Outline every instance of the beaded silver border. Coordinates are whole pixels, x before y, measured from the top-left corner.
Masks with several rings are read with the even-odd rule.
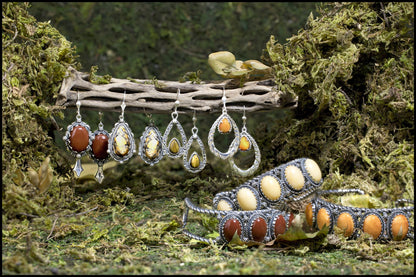
[[[136,147],[134,137],[134,135],[129,126],[128,123],[121,119],[117,122],[116,122],[110,134],[108,148],[108,152],[112,158],[120,163],[122,163],[130,159],[136,151]],[[114,151],[114,140],[117,133],[117,130],[123,126],[124,126],[126,130],[128,139],[130,144],[129,147],[128,153],[126,155],[122,156],[117,155]]]
[[[165,151],[165,155],[172,158],[177,158],[181,157],[184,153],[185,146],[187,142],[187,140],[185,132],[182,126],[178,120],[176,119],[178,118],[173,118],[169,123],[164,133],[163,138],[163,142]],[[172,138],[169,142],[169,144],[167,143],[168,137],[174,125],[176,125],[177,128],[180,134],[182,143],[179,143],[179,141],[176,137]],[[172,153],[170,150],[169,146],[173,139],[177,139],[179,146],[179,151],[176,153]]]
[[[237,152],[239,143],[237,138],[239,137],[239,130],[235,122],[228,114],[223,112],[217,119],[213,124],[210,129],[208,136],[208,145],[211,152],[216,156],[221,158],[222,159],[226,159],[231,156],[235,154]],[[219,128],[219,123],[223,120],[221,119],[225,118],[229,121],[232,128],[234,132],[235,137],[232,142],[231,142],[227,151],[228,152],[222,152],[218,150],[215,146],[214,139],[215,130]]]
[[[138,154],[146,163],[152,166],[157,163],[163,158],[164,154],[166,151],[162,136],[160,132],[156,126],[150,125],[152,126],[147,126],[143,132],[141,138],[140,136],[140,141],[139,145]],[[156,139],[159,141],[160,149],[158,150],[159,154],[153,159],[150,159],[146,156],[145,151],[145,144],[144,146],[145,141],[148,136],[150,131],[154,130],[152,131],[154,131],[156,135]]]
[[[244,150],[244,152],[248,151],[252,148],[254,148],[255,159],[252,165],[252,166],[245,170],[240,168],[235,164],[234,159],[234,155],[230,157],[229,161],[231,166],[235,172],[244,177],[251,175],[257,170],[260,164],[261,158],[261,154],[258,146],[256,142],[252,136],[247,132],[243,130],[240,134],[238,141],[240,144],[240,140],[245,136],[249,140],[250,144],[249,149],[245,150]],[[239,145],[236,153],[239,151],[243,151],[243,150],[239,149]]]
[[[193,173],[195,173],[199,172],[204,169],[207,160],[206,153],[203,143],[199,136],[198,136],[196,132],[189,138],[189,139],[184,148],[183,161],[184,167],[189,171]],[[195,151],[189,156],[188,155],[189,150],[193,142],[195,139],[200,147],[202,154],[202,159],[200,159],[200,163],[198,167],[194,168],[190,165],[193,154],[197,154],[199,159],[200,158],[197,152]]]

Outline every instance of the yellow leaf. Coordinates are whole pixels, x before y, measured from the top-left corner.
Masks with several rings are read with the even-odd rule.
[[[235,57],[231,52],[225,51],[218,51],[220,52],[215,52],[210,54],[208,58],[208,63],[214,71],[216,73],[222,76],[226,76],[228,74],[225,74],[224,69],[229,71],[231,67],[235,66]]]
[[[256,60],[248,60],[244,62],[244,67],[245,65],[248,69],[261,70],[270,70],[270,67],[265,65],[262,63]]]
[[[30,183],[37,187],[39,187],[39,176],[37,172],[33,169],[32,168],[28,168],[28,175]]]
[[[49,187],[52,182],[53,177],[53,173],[52,169],[48,168],[48,170],[43,177],[44,177],[40,183],[38,189],[39,187],[39,193],[42,193],[46,191]]]

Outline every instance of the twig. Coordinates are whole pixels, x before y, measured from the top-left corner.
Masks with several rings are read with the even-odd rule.
[[[59,217],[57,216],[55,216],[55,221],[54,219],[53,225],[49,234],[46,240],[49,240],[50,239],[55,227],[57,221]]]
[[[2,47],[2,51],[3,50],[9,46],[16,38],[18,34],[18,31],[16,26],[15,25],[14,23],[13,26],[15,29],[14,37],[4,46]]]
[[[85,214],[98,208],[98,206],[97,206],[93,208],[83,212],[75,214],[65,215],[64,217],[78,216],[81,215]]]

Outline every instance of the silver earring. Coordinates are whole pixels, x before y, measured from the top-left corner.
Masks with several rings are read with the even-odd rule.
[[[220,158],[225,159],[235,154],[238,149],[238,140],[234,139],[230,145],[227,152],[221,152],[215,147],[214,140],[215,129],[218,129],[219,133],[224,134],[231,132],[233,130],[236,138],[239,137],[239,131],[237,126],[233,119],[227,114],[226,103],[225,88],[223,88],[223,95],[222,99],[223,105],[222,113],[213,124],[209,132],[208,137],[208,145],[212,153]]]
[[[195,112],[194,110],[193,121],[192,135],[189,139],[184,148],[183,160],[185,168],[189,171],[193,173],[196,173],[200,171],[205,167],[206,163],[206,154],[202,140],[200,138],[197,133],[198,133],[198,129],[196,126],[196,119]],[[196,151],[193,152],[188,161],[188,157],[189,151],[194,140],[196,140],[198,144],[200,147],[202,155],[202,161],[201,158]]]
[[[98,129],[93,133],[92,138],[92,142],[91,151],[89,152],[90,156],[98,166],[98,169],[95,178],[100,184],[104,178],[103,167],[104,163],[108,160],[110,156],[108,152],[108,143],[110,135],[105,129],[104,131],[104,126],[102,122],[102,112],[99,112],[100,120],[98,125]]]
[[[73,169],[78,178],[83,170],[81,163],[81,157],[83,156],[90,150],[92,142],[91,139],[91,133],[89,125],[82,121],[81,118],[80,109],[81,103],[79,99],[79,91],[77,94],[77,103],[76,101],[77,110],[76,121],[69,125],[68,125],[66,133],[63,139],[65,142],[72,155],[76,157],[76,163]]]
[[[187,141],[187,139],[183,128],[179,121],[177,120],[178,116],[177,107],[178,107],[180,102],[179,101],[180,90],[178,87],[177,94],[177,99],[175,102],[174,110],[171,115],[172,119],[168,125],[164,133],[163,138],[163,143],[165,147],[166,151],[166,155],[173,158],[177,158],[183,155],[184,151],[184,148]],[[167,143],[168,137],[174,125],[176,125],[177,128],[181,136],[181,142],[175,137],[174,137],[170,140],[169,144]]]
[[[153,122],[150,115],[147,116],[150,118],[150,124],[145,129],[140,139],[138,154],[146,163],[152,166],[160,161],[163,157],[166,151],[164,145],[162,136],[160,132]]]
[[[108,152],[113,159],[121,163],[131,158],[135,152],[135,146],[134,135],[129,126],[127,122],[124,121],[124,111],[126,106],[125,101],[125,96],[126,92],[124,90],[123,101],[121,107],[121,115],[119,116],[119,120],[114,126],[111,132],[108,145]]]
[[[239,140],[239,145],[238,149],[241,151],[248,151],[252,149],[250,148],[254,148],[255,159],[253,165],[249,168],[245,170],[241,169],[235,164],[234,159],[232,156],[230,159],[230,164],[234,171],[238,173],[240,175],[245,177],[251,175],[256,171],[259,166],[261,158],[261,154],[258,146],[255,140],[254,139],[247,131],[246,124],[245,107],[244,105],[243,112],[243,125],[242,130],[240,134],[240,136],[235,138]]]

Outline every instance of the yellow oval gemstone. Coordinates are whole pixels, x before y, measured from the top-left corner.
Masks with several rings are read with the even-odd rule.
[[[312,226],[313,224],[313,214],[312,203],[308,203],[306,206],[305,211],[306,222],[307,222],[309,226]]]
[[[232,210],[232,207],[229,202],[223,199],[222,199],[218,202],[217,206],[217,210],[225,211],[229,211]]]
[[[301,170],[297,167],[294,165],[290,165],[286,167],[285,172],[285,176],[288,183],[293,189],[298,190],[299,190],[303,188],[305,182],[304,177]]]
[[[325,226],[330,226],[330,216],[328,212],[325,208],[322,208],[318,211],[317,216],[317,225],[320,230]]]
[[[344,231],[344,236],[347,237],[351,236],[353,234],[354,228],[354,221],[352,217],[349,213],[345,212],[340,214],[337,220],[337,227],[338,227]]]
[[[305,167],[308,173],[311,177],[313,181],[317,183],[321,180],[322,176],[321,170],[320,169],[318,165],[314,160],[310,159],[306,159],[305,162]]]
[[[147,137],[146,136],[145,145],[145,154],[149,159],[153,159],[159,156],[159,154],[160,142],[158,141],[156,133],[155,134],[154,130],[150,130]]]
[[[177,139],[175,138],[173,138],[170,142],[169,147],[169,151],[174,154],[178,153],[179,151],[179,143]]]
[[[115,153],[119,156],[125,156],[128,152],[130,148],[130,143],[128,138],[128,134],[124,126],[121,126],[117,129],[116,134],[116,135],[113,142],[113,149]]]
[[[247,151],[250,147],[250,143],[249,139],[245,136],[243,136],[240,140],[239,149],[242,151]]]
[[[257,200],[254,193],[249,189],[245,187],[241,188],[240,188],[237,193],[237,200],[240,206],[243,210],[255,210],[257,206]]]
[[[275,177],[268,175],[262,178],[260,185],[261,189],[263,193],[266,198],[272,201],[278,200],[281,194],[281,188],[279,183]]]
[[[230,132],[231,128],[231,125],[228,119],[227,118],[223,118],[220,123],[218,128],[221,133],[226,133]]]
[[[366,217],[363,223],[363,231],[369,234],[375,239],[377,239],[380,235],[382,231],[382,224],[379,217],[373,214],[371,214]]]
[[[409,226],[409,223],[407,219],[404,215],[400,214],[398,215],[396,215],[392,221],[391,226],[391,233],[394,241],[395,240],[401,240],[405,238],[407,234]]]
[[[195,153],[194,153],[191,158],[191,159],[190,163],[191,167],[196,168],[198,168],[200,164],[200,160],[197,154]]]

